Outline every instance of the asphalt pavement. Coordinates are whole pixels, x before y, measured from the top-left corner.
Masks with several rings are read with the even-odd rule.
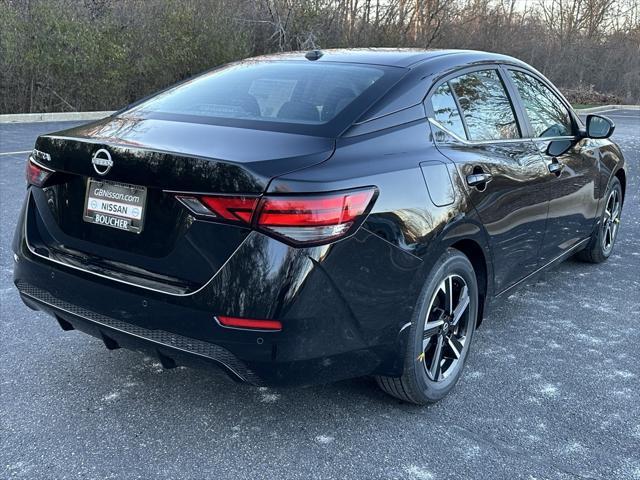
[[[1,124],[0,138],[0,479],[18,478],[35,479],[330,479],[640,479],[640,111],[618,111],[606,113],[618,124],[613,139],[620,144],[627,159],[629,178],[619,237],[612,258],[600,266],[569,260],[511,295],[508,301],[490,314],[476,334],[464,375],[453,393],[435,406],[418,407],[401,403],[380,392],[371,379],[365,378],[318,387],[288,390],[260,389],[234,383],[221,373],[181,368],[165,371],[156,360],[124,349],[108,351],[100,341],[78,332],[63,332],[52,318],[25,308],[13,286],[10,244],[25,189],[24,175],[25,153],[10,153],[30,150],[38,134],[61,129],[76,123]]]

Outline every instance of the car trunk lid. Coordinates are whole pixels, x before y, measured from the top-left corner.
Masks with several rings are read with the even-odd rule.
[[[228,259],[251,230],[239,226],[196,220],[175,197],[175,192],[258,195],[265,191],[271,178],[322,162],[331,156],[335,145],[332,139],[287,133],[160,120],[112,117],[80,127],[39,137],[35,149],[48,154],[38,163],[57,172],[57,179],[52,185],[33,191],[34,217],[28,224],[28,240],[37,245],[43,256],[86,270],[142,286],[154,284],[154,289],[174,293],[189,293],[203,286]],[[92,180],[145,187],[144,224],[138,233],[85,221],[88,186]],[[108,152],[113,164],[104,175],[98,174],[91,159],[101,149]]]
[[[58,171],[168,190],[201,191],[223,193],[262,193],[271,178],[324,161],[333,153],[334,139],[282,132],[163,120],[122,117],[110,117],[103,120],[57,133],[39,137],[35,148],[49,154],[51,158],[45,166]],[[92,156],[100,147],[110,151],[114,164],[106,175],[101,176],[96,173],[91,162]]]

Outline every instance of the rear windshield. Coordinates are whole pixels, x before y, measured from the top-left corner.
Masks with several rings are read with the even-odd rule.
[[[243,63],[229,66],[194,78],[182,83],[147,100],[125,113],[154,118],[172,116],[186,120],[289,131],[302,130],[306,133],[315,133],[345,113],[360,113],[388,87],[393,77],[398,78],[399,69],[390,67],[320,62],[275,61],[271,62]],[[360,108],[349,108],[359,103]]]

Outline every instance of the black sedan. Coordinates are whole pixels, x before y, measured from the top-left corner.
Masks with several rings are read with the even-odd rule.
[[[52,314],[64,330],[78,329],[102,339],[108,349],[126,347],[153,353],[167,369],[182,364],[221,367],[237,380],[259,385],[307,385],[372,374],[385,391],[405,401],[421,404],[439,400],[453,388],[467,359],[474,333],[492,304],[531,276],[572,255],[597,263],[610,257],[618,231],[627,178],[621,150],[608,139],[615,127],[607,118],[591,114],[584,125],[555,87],[537,71],[515,58],[482,52],[366,49],[282,54],[233,63],[183,82],[94,123],[39,137],[27,163],[27,195],[13,243],[16,285],[26,306]]]

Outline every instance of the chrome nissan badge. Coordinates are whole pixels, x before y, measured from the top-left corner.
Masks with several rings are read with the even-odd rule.
[[[110,153],[104,149],[100,149],[95,152],[92,158],[92,162],[94,170],[100,175],[106,175],[112,167],[114,163],[111,158]]]

